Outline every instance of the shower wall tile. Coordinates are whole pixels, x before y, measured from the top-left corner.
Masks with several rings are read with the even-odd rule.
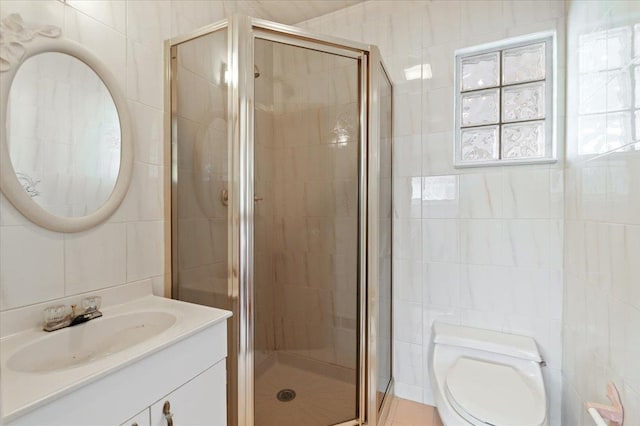
[[[498,40],[514,35],[554,29],[558,32],[558,44],[563,44],[565,7],[561,2],[517,1],[477,1],[384,2],[371,1],[299,24],[311,30],[348,38],[362,35],[366,42],[378,45],[394,85],[394,283],[396,303],[422,303],[423,337],[419,345],[413,337],[402,337],[412,344],[396,338],[396,392],[399,396],[433,404],[428,373],[431,326],[435,320],[532,335],[543,352],[553,354],[553,372],[546,377],[551,396],[561,394],[558,336],[551,333],[562,314],[563,285],[564,175],[561,164],[536,166],[465,169],[453,168],[453,77],[454,51],[460,48]],[[422,378],[418,383],[414,375],[404,374],[398,358],[409,359],[409,350],[421,348]],[[425,63],[423,79],[406,79],[405,70]],[[553,426],[560,423],[559,405],[553,403],[551,416]],[[397,305],[394,315],[406,323],[409,313],[399,313]],[[559,88],[561,92],[563,63],[559,63]],[[625,176],[622,171],[618,180],[623,194]],[[421,297],[417,297],[416,280],[420,280]],[[414,184],[417,177],[423,181],[420,191]],[[564,139],[559,139],[559,151],[563,151]],[[559,109],[559,125],[565,111]],[[533,297],[530,304],[524,294]],[[416,202],[419,195],[421,199],[420,208]]]

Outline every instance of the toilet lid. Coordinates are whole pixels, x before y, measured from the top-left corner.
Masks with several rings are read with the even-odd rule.
[[[464,357],[460,357],[447,373],[446,388],[447,397],[457,412],[463,417],[475,425],[481,425],[486,424],[500,426],[541,426],[546,418],[546,402],[544,393],[533,381],[529,379],[512,366]]]

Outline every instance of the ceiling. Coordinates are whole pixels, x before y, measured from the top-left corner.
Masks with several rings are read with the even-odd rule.
[[[330,13],[361,2],[363,0],[255,0],[251,1],[240,1],[240,8],[244,9],[243,13],[268,20],[290,25]]]

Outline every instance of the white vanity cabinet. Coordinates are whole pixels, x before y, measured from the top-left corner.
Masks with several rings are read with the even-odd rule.
[[[4,414],[3,421],[4,426],[88,426],[151,426],[170,426],[163,412],[164,403],[169,402],[174,426],[226,426],[226,387],[227,319],[231,313],[213,308],[203,307],[153,296],[122,308],[104,311],[104,321],[130,311],[139,312],[166,312],[176,318],[173,325],[155,337],[128,349],[81,366],[56,370],[51,372],[26,374],[14,371],[6,361],[10,356],[3,357],[3,391],[3,407],[20,407]],[[67,332],[74,333],[76,345],[92,329],[85,325],[80,325]],[[87,322],[97,330],[100,319]],[[36,398],[35,392],[43,394],[44,398]],[[42,338],[56,337],[52,333]]]
[[[164,411],[168,408],[174,426],[226,426],[226,374],[225,363],[221,361],[179,388],[162,398],[150,407],[122,424],[121,426],[165,426],[169,424]]]
[[[164,413],[165,404],[168,404],[174,426],[226,426],[226,371],[224,363],[219,363],[160,400],[151,407],[151,426],[168,426]]]

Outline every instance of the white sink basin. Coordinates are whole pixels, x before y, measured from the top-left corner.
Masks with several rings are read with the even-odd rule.
[[[7,368],[17,372],[30,373],[43,373],[64,370],[88,364],[141,343],[161,333],[171,327],[176,321],[176,316],[166,312],[134,312],[107,318],[103,317],[95,319],[83,324],[52,332],[15,352],[7,361]]]

